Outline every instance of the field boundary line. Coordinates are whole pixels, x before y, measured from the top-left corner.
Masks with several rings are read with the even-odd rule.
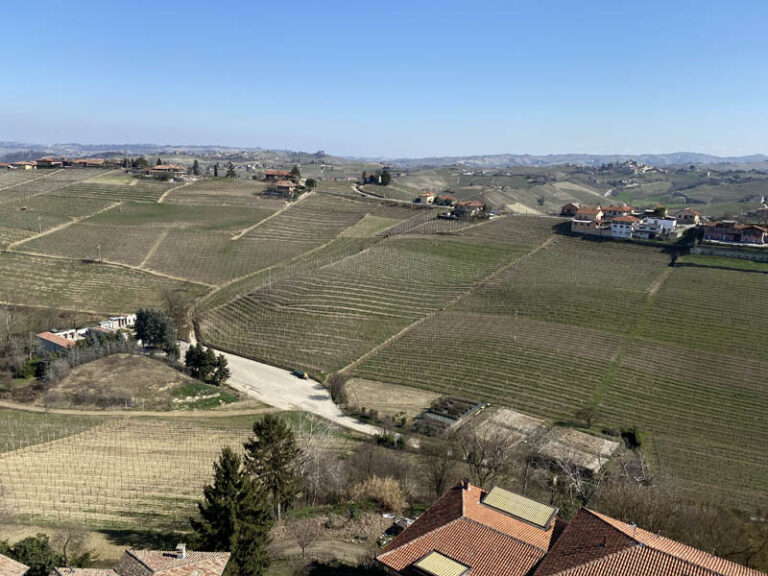
[[[12,251],[17,247],[25,243],[62,230],[72,225],[122,205],[120,201],[111,204],[104,208],[100,209],[93,213],[82,216],[76,217],[59,225],[53,227],[45,231],[29,237],[9,244],[6,248],[7,251]]]
[[[541,250],[549,246],[554,240],[555,236],[553,235],[530,251],[509,261],[487,275],[473,283],[466,291],[462,292],[440,309],[434,311],[416,320],[382,342],[346,366],[338,370],[339,373],[347,373],[361,364],[370,357],[386,346],[397,340],[405,334],[436,316],[449,310],[456,306],[461,300],[470,295],[475,293],[479,287],[491,281],[500,275],[512,266],[523,260],[532,256]]]
[[[306,198],[314,194],[314,190],[302,195],[293,203],[289,203],[284,207],[271,214],[265,218],[257,222],[253,225],[244,229],[230,238],[231,240],[236,241],[240,239],[248,233],[262,225],[273,218],[285,212]]]
[[[100,261],[91,261],[92,263],[129,269],[159,277],[201,286],[208,288],[215,288],[216,286],[211,284],[172,275],[150,269],[144,269],[128,264],[103,259]],[[77,261],[82,262],[82,258],[63,256],[24,250],[16,250],[12,251],[6,251],[13,254],[32,256],[57,260]],[[50,305],[44,308],[51,308]]]
[[[172,419],[196,417],[201,418],[223,418],[231,416],[239,416],[258,415],[278,411],[276,407],[268,407],[221,411],[211,410],[185,410],[151,411],[107,410],[96,410],[58,409],[20,403],[10,401],[0,400],[0,409],[6,409],[27,412],[74,416],[98,416],[108,418],[118,418],[122,419],[152,417],[150,418]]]
[[[147,263],[157,250],[162,242],[163,242],[170,232],[171,228],[167,227],[168,228],[163,229],[157,239],[153,245],[147,253],[142,261],[137,267],[143,270]]]
[[[156,203],[160,204],[164,203],[165,198],[168,194],[186,186],[196,183],[193,181],[190,182],[187,182],[181,185],[170,188],[162,193],[158,199]],[[136,182],[138,181],[133,181]],[[135,184],[130,184],[133,185]]]

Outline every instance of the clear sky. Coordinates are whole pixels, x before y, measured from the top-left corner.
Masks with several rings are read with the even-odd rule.
[[[0,139],[33,142],[212,144],[292,149],[362,156],[413,156],[506,153],[655,153],[685,150],[726,155],[768,153],[768,1],[655,0],[349,1],[330,0],[267,2],[258,0],[78,2],[3,2],[0,41]]]

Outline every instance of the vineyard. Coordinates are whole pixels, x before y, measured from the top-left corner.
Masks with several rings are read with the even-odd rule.
[[[231,206],[262,209],[274,211],[285,206],[285,200],[275,197],[259,196],[267,190],[267,183],[248,180],[203,179],[192,184],[170,190],[164,199],[164,203],[184,205],[213,206]]]
[[[191,284],[134,270],[116,266],[83,263],[75,260],[57,259],[5,252],[0,254],[0,302],[7,302],[36,307],[41,306],[106,314],[132,312],[143,306],[162,306],[162,295],[168,290],[179,291],[185,299],[191,300],[203,293],[205,289]]]
[[[357,254],[316,270],[310,275],[300,275],[269,285],[214,310],[205,316],[202,326],[206,340],[217,346],[249,356],[284,365],[294,362],[307,369],[327,372],[344,366],[414,321],[437,311],[464,293],[476,282],[514,256],[516,251],[508,247],[459,241],[455,239],[393,238]]]
[[[93,528],[178,528],[186,523],[202,493],[202,487],[210,481],[213,462],[225,445],[238,449],[248,435],[248,428],[222,429],[196,426],[188,423],[155,421],[109,420],[89,429],[0,454],[0,499],[3,511],[27,522],[75,523]]]

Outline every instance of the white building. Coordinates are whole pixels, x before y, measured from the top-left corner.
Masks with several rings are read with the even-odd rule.
[[[633,238],[644,239],[653,239],[664,238],[676,233],[677,229],[677,221],[673,218],[666,218],[646,217],[636,223],[632,235]]]
[[[638,218],[626,215],[628,216],[622,216],[616,217],[611,220],[611,238],[630,239],[639,220]]]

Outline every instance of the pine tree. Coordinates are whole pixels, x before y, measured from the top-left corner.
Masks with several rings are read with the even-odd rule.
[[[294,165],[290,172],[291,176],[293,180],[298,182],[301,176],[300,170],[298,166]]]
[[[218,175],[219,163],[217,162],[214,166],[214,177],[218,177]]]
[[[214,476],[213,483],[204,488],[204,500],[198,503],[199,519],[190,518],[190,523],[197,539],[197,547],[206,551],[230,551],[234,549],[237,535],[239,506],[245,482],[249,481],[241,469],[241,458],[227,446],[222,451],[219,461],[214,464]]]
[[[193,175],[198,176],[200,175],[200,167],[199,162],[196,158],[193,163],[193,167],[192,169]]]
[[[268,414],[253,424],[254,436],[245,443],[245,467],[257,483],[261,487],[269,494],[272,507],[279,521],[282,517],[282,510],[292,504],[300,488],[299,461],[302,452],[297,445],[295,436],[283,418]]]
[[[162,165],[162,161],[160,157],[158,157],[156,161],[156,166]]]
[[[270,529],[272,525],[271,515],[265,504],[265,495],[250,479],[246,478],[240,502],[240,520],[235,544],[229,564],[224,576],[260,576],[265,574],[270,564],[270,557],[266,547],[270,541]]]
[[[234,166],[231,162],[230,164],[229,162],[226,175],[227,178],[236,178],[237,174]]]

